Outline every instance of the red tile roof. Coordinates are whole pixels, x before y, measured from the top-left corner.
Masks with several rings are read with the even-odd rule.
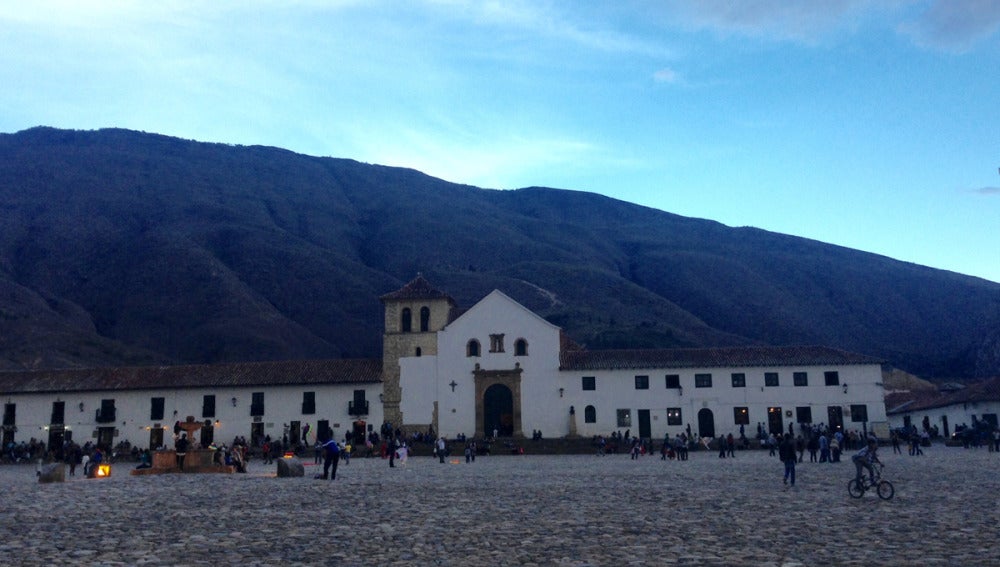
[[[405,285],[399,290],[385,294],[380,297],[380,301],[395,300],[413,300],[436,299],[445,299],[454,305],[454,300],[447,294],[432,287],[430,283],[419,273],[417,277]]]
[[[743,347],[674,349],[612,350],[569,350],[561,352],[561,370],[601,370],[663,368],[759,367],[784,366],[806,366],[860,364],[882,364],[881,359],[822,346],[760,347]]]
[[[380,383],[382,367],[380,359],[338,359],[262,362],[246,362],[226,364],[146,367],[126,367],[13,372],[0,372],[0,394],[149,389],[294,385],[307,385]]]
[[[943,392],[926,392],[894,393],[886,399],[887,414],[897,414],[975,402],[1000,401],[1000,376],[985,381],[967,384],[965,388],[953,391]]]

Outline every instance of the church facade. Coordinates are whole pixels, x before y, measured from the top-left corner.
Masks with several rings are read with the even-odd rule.
[[[799,426],[822,424],[834,429],[888,433],[880,359],[825,347],[747,347],[690,349],[588,350],[575,346],[559,329],[496,289],[465,312],[435,329],[433,316],[425,333],[434,335],[433,347],[396,348],[398,367],[399,412],[390,418],[408,430],[429,427],[447,436],[527,436],[537,431],[548,437],[608,435],[613,430],[652,439],[684,433],[699,437],[746,433],[799,431]],[[404,288],[405,303],[412,312],[447,313],[454,302],[419,279]],[[383,296],[383,303],[402,301],[397,295]],[[386,309],[387,330],[396,312]],[[387,332],[386,345],[395,339]]]
[[[880,360],[827,347],[747,347],[694,349],[588,350],[578,347],[559,329],[497,289],[460,314],[453,299],[419,276],[399,290],[382,296],[385,321],[382,359],[270,362],[138,368],[116,368],[0,373],[0,397],[4,398],[3,446],[32,438],[52,444],[70,438],[82,444],[88,440],[111,446],[124,441],[139,447],[169,445],[176,424],[189,418],[202,423],[202,435],[227,443],[237,436],[259,444],[265,437],[308,443],[329,431],[338,438],[378,431],[383,422],[407,432],[432,430],[441,436],[528,436],[537,431],[548,437],[608,435],[612,430],[655,439],[684,432],[701,438],[732,434],[797,430],[798,425],[824,424],[835,429],[888,432]]]

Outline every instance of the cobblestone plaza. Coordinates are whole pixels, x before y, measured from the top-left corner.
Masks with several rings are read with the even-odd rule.
[[[894,455],[884,446],[885,476],[897,486],[895,499],[882,502],[871,492],[858,501],[849,497],[845,486],[855,471],[849,459],[835,464],[800,463],[795,488],[782,486],[782,465],[765,451],[738,452],[735,459],[719,459],[715,453],[694,452],[687,462],[660,461],[658,454],[631,461],[628,456],[480,456],[473,465],[454,458],[443,464],[428,457],[410,458],[407,465],[389,469],[387,460],[356,458],[340,466],[336,482],[312,479],[316,467],[307,465],[305,478],[275,478],[274,467],[251,461],[249,474],[129,476],[130,463],[120,463],[108,479],[69,478],[66,483],[38,484],[33,465],[0,466],[3,494],[0,504],[0,565],[679,565],[1000,565],[1000,513],[997,509],[999,453],[934,446],[923,456]]]

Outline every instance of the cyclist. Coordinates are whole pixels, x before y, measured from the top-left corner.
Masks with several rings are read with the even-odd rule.
[[[861,485],[862,473],[862,467],[867,468],[871,484],[875,483],[874,474],[873,463],[883,464],[877,457],[878,443],[877,439],[873,437],[869,437],[866,447],[863,448],[851,457],[856,467],[856,481]]]

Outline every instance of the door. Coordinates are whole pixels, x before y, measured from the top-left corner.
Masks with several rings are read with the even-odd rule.
[[[510,388],[502,384],[495,384],[486,389],[484,396],[484,431],[487,436],[492,435],[495,430],[499,436],[511,436],[513,432],[513,396]]]
[[[51,450],[56,452],[57,459],[62,460],[63,447],[65,439],[64,438],[65,428],[61,425],[53,425],[49,427],[48,443],[47,447]]]
[[[352,425],[352,441],[355,446],[364,444],[366,437],[366,422],[363,420],[355,420]]]
[[[113,440],[115,433],[115,427],[99,427],[98,432],[97,445],[109,451],[113,446],[114,441]]]
[[[943,429],[943,434],[945,439],[950,439],[949,425],[947,416],[942,416],[941,418]]]
[[[768,432],[775,435],[783,434],[783,426],[782,407],[768,407]]]
[[[828,406],[828,425],[831,431],[835,432],[838,431],[843,431],[843,408],[840,406]]]
[[[149,448],[151,450],[155,450],[159,448],[164,445],[164,432],[163,428],[159,427],[154,427],[150,429]]]
[[[714,420],[714,416],[711,410],[703,407],[698,413],[698,417],[699,437],[715,437]]]
[[[199,437],[200,445],[204,448],[206,448],[214,442],[214,426],[210,420],[206,420],[200,431]]]
[[[251,446],[255,447],[259,447],[263,441],[264,435],[264,422],[254,422],[251,426]]]
[[[647,440],[651,438],[650,410],[646,409],[640,409],[637,411],[639,431],[639,437],[642,439]]]
[[[318,442],[323,443],[332,438],[334,433],[330,430],[329,421],[327,420],[318,420],[317,422],[316,439]]]

